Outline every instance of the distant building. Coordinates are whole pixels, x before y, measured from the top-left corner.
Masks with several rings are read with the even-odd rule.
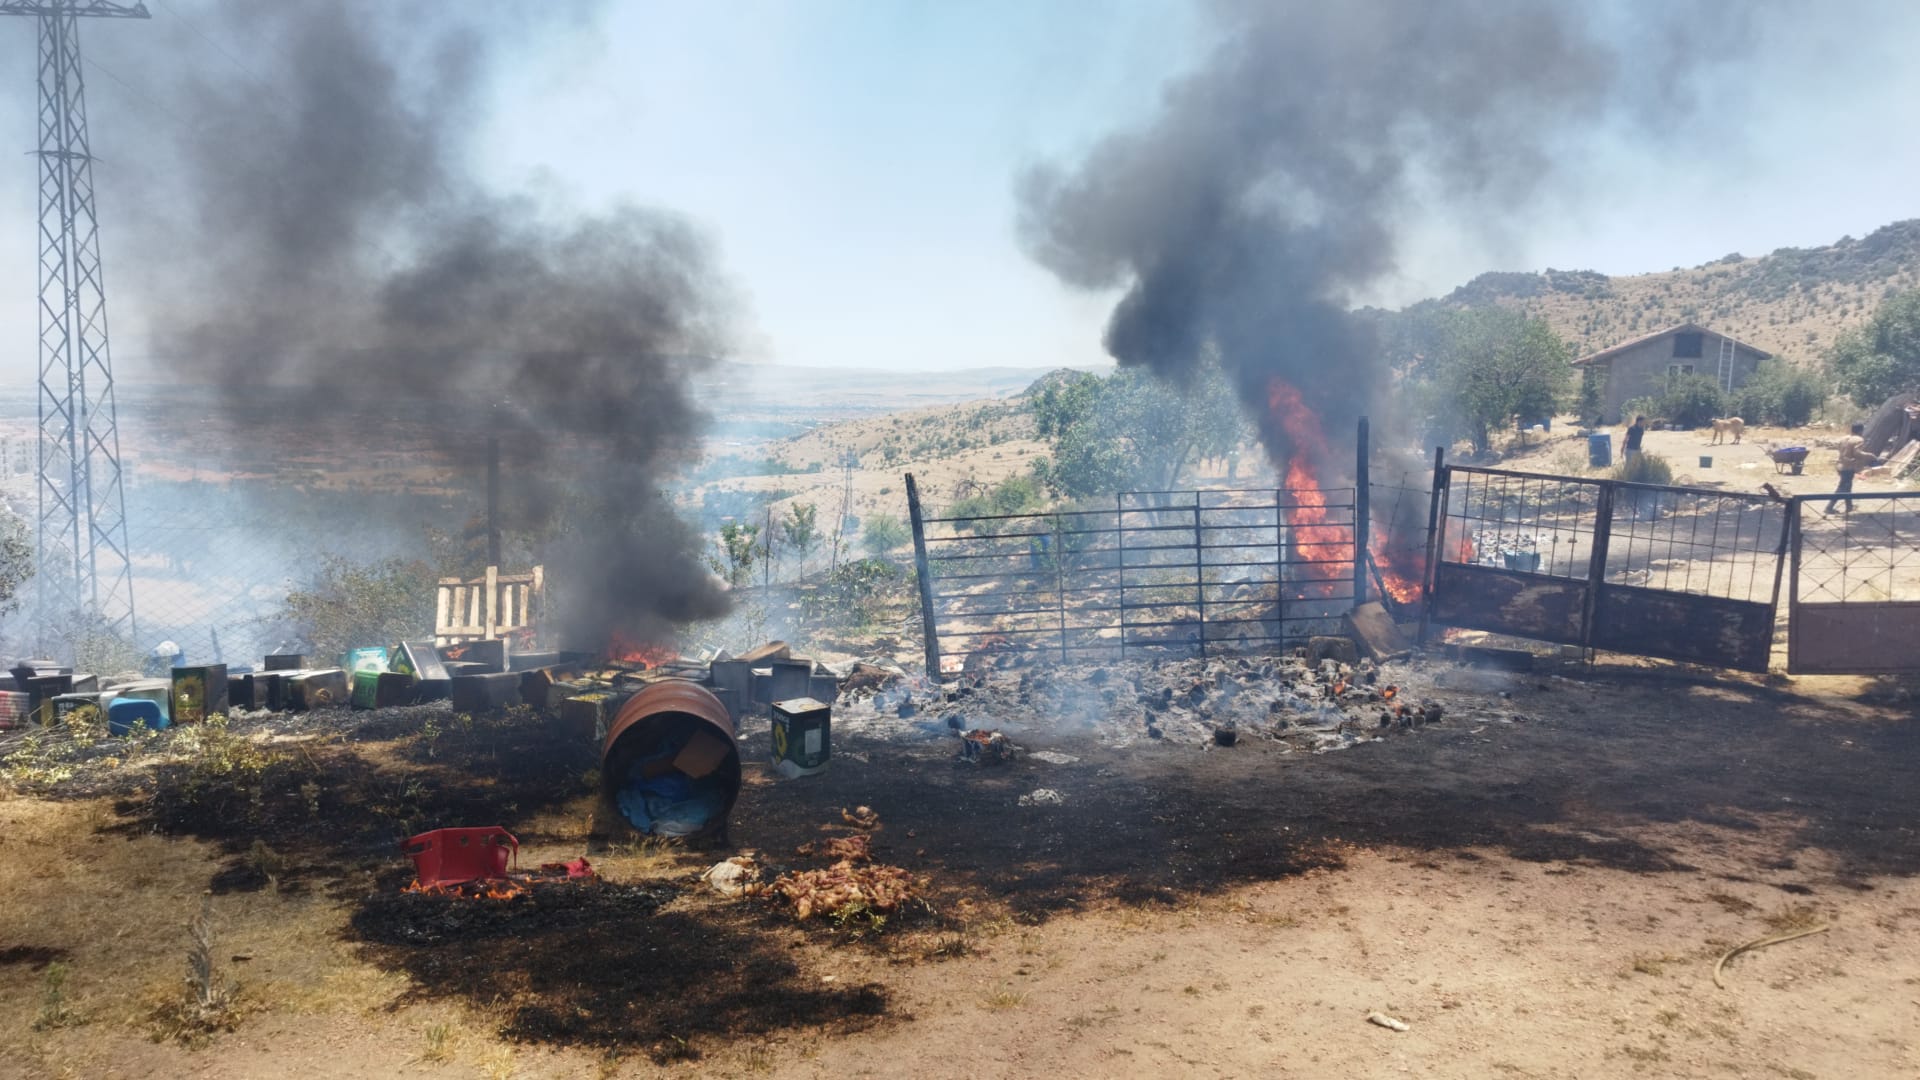
[[[1599,381],[1603,422],[1622,423],[1625,403],[1638,398],[1657,397],[1670,373],[1695,373],[1712,378],[1728,393],[1744,384],[1772,354],[1694,323],[1666,328],[1575,360],[1576,368],[1596,370]]]

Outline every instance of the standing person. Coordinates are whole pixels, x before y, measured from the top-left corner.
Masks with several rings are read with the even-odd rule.
[[[1636,416],[1633,424],[1627,428],[1624,439],[1623,460],[1630,460],[1641,453],[1643,439],[1646,432],[1646,418],[1642,416]]]
[[[1824,512],[1831,513],[1835,504],[1841,501],[1840,496],[1851,494],[1856,473],[1863,469],[1873,467],[1879,463],[1879,459],[1865,450],[1864,441],[1864,423],[1853,423],[1850,429],[1850,434],[1841,441],[1838,447],[1838,471],[1839,479],[1834,498],[1829,500]],[[1855,503],[1850,497],[1845,499],[1847,512],[1851,513]]]

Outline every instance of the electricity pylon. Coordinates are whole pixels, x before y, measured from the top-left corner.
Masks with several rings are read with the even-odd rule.
[[[39,431],[36,566],[38,618],[43,647],[49,620],[95,620],[99,630],[130,638],[135,631],[124,495],[78,31],[81,18],[149,19],[145,4],[84,0],[0,0],[0,15],[35,16],[38,22],[39,136]]]

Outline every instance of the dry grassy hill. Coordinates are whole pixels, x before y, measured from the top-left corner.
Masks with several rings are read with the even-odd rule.
[[[1842,331],[1865,322],[1882,299],[1920,285],[1920,218],[1886,225],[1863,238],[1844,237],[1832,245],[1814,248],[1783,248],[1756,258],[1736,254],[1690,269],[1614,277],[1591,271],[1497,272],[1480,275],[1443,298],[1408,308],[1509,306],[1543,317],[1583,355],[1669,325],[1693,320],[1798,362],[1815,361]]]

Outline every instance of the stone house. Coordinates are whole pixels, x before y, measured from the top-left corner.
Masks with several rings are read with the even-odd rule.
[[[1626,402],[1639,398],[1658,396],[1667,377],[1674,373],[1693,373],[1711,377],[1728,393],[1743,385],[1772,354],[1699,325],[1687,323],[1663,329],[1575,360],[1576,369],[1597,371],[1603,423],[1620,423],[1630,419],[1622,415]]]

